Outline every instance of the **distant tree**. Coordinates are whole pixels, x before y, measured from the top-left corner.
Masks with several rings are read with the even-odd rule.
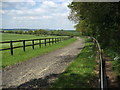
[[[33,32],[34,31],[30,30],[29,29],[28,34],[33,34]]]

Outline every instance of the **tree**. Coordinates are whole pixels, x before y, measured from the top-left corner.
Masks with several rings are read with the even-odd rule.
[[[76,23],[75,27],[77,31],[81,32],[83,36],[84,35],[87,35],[95,37],[100,43],[103,48],[108,47],[117,51],[120,52],[119,50],[120,48],[120,41],[119,43],[120,35],[120,21],[119,23],[120,17],[120,3],[108,2],[104,3],[106,2],[73,2],[67,6],[71,9],[71,12],[68,18]],[[112,44],[112,48],[111,46]]]

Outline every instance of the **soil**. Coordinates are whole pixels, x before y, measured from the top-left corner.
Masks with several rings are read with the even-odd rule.
[[[108,86],[107,84],[108,88],[120,88],[120,86],[116,75],[112,68],[113,64],[112,66],[112,62],[113,60],[109,57],[111,56],[109,56],[105,54],[104,53],[105,66],[107,78],[108,82]]]

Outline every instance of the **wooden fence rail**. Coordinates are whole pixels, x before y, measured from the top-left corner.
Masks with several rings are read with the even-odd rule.
[[[52,45],[58,42],[60,42],[64,40],[70,39],[72,37],[64,37],[60,38],[49,38],[37,39],[23,40],[10,41],[0,42],[0,44],[2,44],[9,43],[10,47],[8,48],[4,48],[0,49],[0,51],[9,50],[10,50],[11,55],[15,54],[13,52],[14,49],[19,48],[23,48],[23,51],[26,51],[26,47],[31,46],[32,46],[33,51],[35,49],[35,45],[39,45],[39,47],[42,47],[42,43],[44,46],[47,46],[47,44],[50,45]],[[17,42],[22,42],[22,46],[14,46],[13,44]],[[30,41],[32,42],[32,44],[26,45],[26,41],[27,42]],[[35,41],[38,41],[40,43],[35,43]]]

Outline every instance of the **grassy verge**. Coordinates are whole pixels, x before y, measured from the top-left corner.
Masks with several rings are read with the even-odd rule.
[[[0,52],[1,54],[2,52],[2,66],[3,68],[7,66],[8,66],[21,62],[32,58],[38,56],[49,52],[65,46],[69,45],[69,44],[74,42],[76,39],[77,38],[74,38],[67,40],[50,46],[47,45],[45,48],[43,45],[41,49],[39,46],[40,45],[36,45],[34,50],[33,51],[32,47],[26,47],[26,51],[24,53],[23,48],[19,48],[14,50],[14,55],[12,55],[14,56],[10,55],[10,51],[9,50],[7,51]]]
[[[85,46],[84,48],[74,61],[69,65],[65,71],[66,72],[64,72],[58,76],[58,77],[55,81],[50,87],[51,88],[95,88],[97,83],[96,83],[95,79],[96,81],[96,75],[94,71],[96,65],[95,56],[93,49],[93,45],[95,45],[91,42],[86,42],[90,40],[90,39],[85,38],[86,44],[85,42]]]

